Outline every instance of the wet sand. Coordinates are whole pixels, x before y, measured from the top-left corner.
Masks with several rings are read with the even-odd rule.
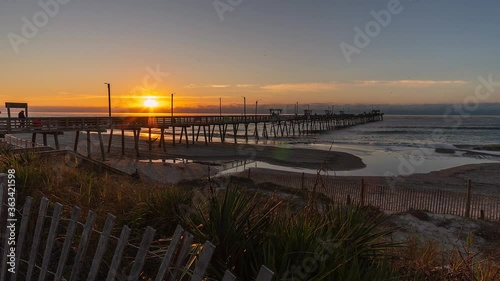
[[[171,141],[166,143],[166,153],[159,145],[159,140],[153,142],[150,149],[147,138],[142,135],[139,141],[139,157],[136,156],[134,145],[133,137],[129,136],[125,136],[125,156],[121,155],[121,135],[113,135],[110,154],[106,153],[106,157],[112,159],[117,159],[127,157],[141,159],[150,159],[154,160],[159,159],[185,158],[190,160],[203,161],[232,161],[236,160],[259,161],[264,161],[273,164],[294,167],[299,167],[313,169],[318,169],[325,165],[327,169],[338,171],[343,171],[360,169],[366,167],[360,158],[349,153],[332,151],[328,152],[312,149],[292,148],[258,145],[236,144],[229,142],[223,143],[209,143],[207,147],[204,142],[190,143],[188,149],[184,143],[173,146]],[[73,150],[75,139],[75,133],[71,132],[67,132],[59,137],[60,148]],[[101,159],[100,148],[97,134],[91,132],[91,154],[94,159]],[[78,145],[78,152],[83,155],[87,155],[87,149],[86,132],[81,132]],[[107,150],[109,135],[103,133],[103,139],[106,152]],[[49,135],[48,140],[48,145],[54,147],[54,140]],[[25,139],[31,139],[31,134],[17,135]],[[37,141],[40,142],[40,136]]]
[[[167,142],[166,153],[158,145],[158,141],[153,143],[150,150],[146,138],[141,137],[139,141],[140,157],[135,156],[133,137],[126,136],[125,145],[125,156],[121,156],[121,136],[115,135],[112,140],[111,152],[106,154],[107,159],[105,163],[128,173],[133,173],[137,170],[145,176],[159,181],[172,183],[184,179],[192,179],[217,174],[221,168],[218,164],[223,164],[237,160],[251,162],[256,160],[287,167],[294,167],[317,170],[323,169],[333,171],[345,171],[361,169],[366,166],[360,157],[344,152],[270,146],[251,145],[228,143],[211,143],[206,147],[204,142],[199,142],[186,148],[185,144],[177,144],[173,146],[171,141]],[[500,195],[500,164],[473,164],[422,174],[415,174],[408,176],[389,179],[398,186],[462,191],[466,190],[466,181],[470,179],[473,183],[474,191],[479,193]],[[361,177],[357,176],[338,176],[338,180],[358,180],[363,177],[365,181],[380,184],[387,183],[388,178],[380,176]],[[70,132],[60,137],[61,149],[73,149],[76,134]],[[91,134],[91,157],[100,161],[101,156],[97,134]],[[81,132],[77,150],[83,155],[87,155],[86,134]],[[289,174],[291,172],[261,169],[252,169],[252,177],[256,177],[260,173],[269,173],[277,175]],[[181,158],[188,159],[190,163],[178,163],[174,164],[164,163],[160,159],[170,160],[174,158]],[[103,136],[106,151],[109,138],[108,134]],[[49,137],[47,143],[53,147],[53,139]],[[23,135],[23,139],[31,139],[31,135]],[[211,163],[210,169],[204,162]],[[203,163],[192,163],[194,161]]]

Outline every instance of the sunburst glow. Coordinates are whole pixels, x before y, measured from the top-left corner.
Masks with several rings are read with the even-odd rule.
[[[154,99],[149,97],[150,98],[148,98],[143,102],[143,106],[152,108],[158,106],[158,102]]]

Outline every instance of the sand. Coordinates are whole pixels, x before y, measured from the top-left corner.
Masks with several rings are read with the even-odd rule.
[[[167,146],[167,153],[163,153],[157,142],[152,145],[151,152],[144,138],[140,140],[140,157],[136,157],[132,137],[126,137],[126,154],[121,156],[121,137],[114,137],[110,153],[106,155],[106,164],[130,174],[137,174],[142,178],[169,184],[181,181],[216,175],[221,171],[223,164],[239,160],[244,162],[261,161],[287,167],[299,167],[318,170],[322,167],[329,169],[329,175],[335,175],[334,171],[341,171],[359,169],[365,167],[362,159],[349,153],[280,147],[212,143],[207,146],[203,143],[198,143],[187,148],[183,145],[172,146],[171,141]],[[469,234],[473,236],[474,243],[473,250],[486,256],[497,252],[500,226],[497,222],[491,222],[468,219],[461,217],[417,211],[391,214],[387,221],[389,227],[400,227],[392,236],[392,240],[406,242],[416,238],[421,243],[436,243],[442,250],[464,249]],[[467,179],[473,181],[473,193],[500,196],[500,164],[473,164],[422,174],[417,174],[391,179],[397,186],[436,190],[449,190],[465,192]],[[301,174],[283,171],[258,168],[251,168],[251,179],[267,178],[288,179],[288,183],[300,183]],[[362,177],[367,184],[387,184],[388,179],[384,177],[335,176],[335,181],[360,183]],[[74,144],[74,134],[68,133],[61,138],[61,148],[72,149]],[[92,158],[100,160],[100,150],[96,136],[92,133]],[[78,146],[79,152],[86,156],[86,135],[82,134]],[[313,174],[304,174],[305,181],[311,181],[317,177]],[[109,137],[105,135],[104,140],[107,145]],[[173,158],[178,158],[175,164],[171,163]],[[249,172],[245,171],[242,175],[247,176]],[[49,138],[49,144],[54,141]],[[29,139],[30,135],[23,138]]]
[[[250,162],[261,161],[282,166],[315,169],[321,168],[334,171],[344,171],[360,169],[366,167],[360,157],[344,152],[326,151],[272,146],[226,143],[209,143],[207,147],[204,142],[190,143],[188,149],[184,143],[173,146],[171,141],[167,142],[166,153],[159,145],[159,141],[154,142],[150,147],[143,134],[139,142],[139,157],[135,153],[133,136],[125,136],[125,155],[121,155],[121,135],[114,135],[112,139],[110,153],[106,153],[104,163],[131,174],[137,171],[147,177],[155,179],[163,182],[174,183],[184,179],[193,179],[208,175],[209,171],[207,163],[211,163],[210,174],[215,175],[220,169],[219,165],[236,161]],[[60,148],[73,150],[75,139],[75,133],[67,132],[59,137]],[[91,158],[98,160],[102,159],[97,134],[91,132]],[[77,145],[79,154],[87,155],[87,134],[82,131]],[[109,135],[103,134],[104,148],[107,152],[107,146],[109,139]],[[54,146],[54,140],[49,135],[48,140],[48,146]],[[31,134],[17,135],[24,139],[31,139]],[[173,159],[177,159],[176,164],[170,163]],[[167,163],[160,161],[167,159]]]
[[[184,143],[173,146],[171,141],[167,142],[166,153],[158,145],[158,141],[153,143],[150,150],[146,139],[142,134],[139,143],[140,157],[136,156],[133,139],[130,135],[125,137],[125,155],[121,156],[121,139],[119,135],[115,135],[112,140],[111,152],[106,154],[106,159],[105,163],[130,174],[137,171],[146,177],[165,182],[174,183],[184,179],[192,179],[217,174],[221,169],[220,165],[230,163],[238,160],[244,163],[251,163],[255,161],[261,161],[286,167],[294,167],[317,170],[321,169],[328,170],[330,175],[334,175],[336,171],[346,171],[359,169],[366,167],[361,158],[351,154],[343,152],[296,148],[288,146],[272,146],[226,143],[209,143],[207,147],[204,142],[198,142],[187,148]],[[470,179],[474,184],[474,193],[500,195],[500,164],[474,164],[423,174],[414,174],[409,176],[392,179],[396,186],[462,191],[466,191],[466,181]],[[76,133],[70,132],[60,136],[61,149],[73,149]],[[94,132],[91,136],[91,154],[93,159],[101,160],[101,153],[97,136]],[[275,175],[285,175],[289,173],[284,171],[260,169],[252,169],[252,177],[258,177],[259,173]],[[82,155],[87,155],[86,133],[81,133],[78,145],[78,150]],[[386,184],[388,179],[384,177],[363,177],[367,183]],[[362,177],[338,177],[339,180],[357,181]],[[106,150],[110,135],[103,135]],[[25,139],[31,139],[31,135],[18,135]],[[53,145],[53,139],[48,137],[49,145]],[[169,162],[174,158],[178,159],[175,164]],[[161,159],[168,160],[164,164]]]

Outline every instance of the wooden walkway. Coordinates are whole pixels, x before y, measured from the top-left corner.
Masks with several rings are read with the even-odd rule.
[[[139,138],[142,130],[146,129],[149,136],[149,151],[156,140],[152,136],[153,130],[159,131],[159,145],[166,153],[165,138],[167,134],[171,135],[172,144],[183,143],[188,147],[198,141],[201,136],[206,145],[217,140],[224,144],[231,137],[236,144],[238,138],[243,138],[248,141],[249,137],[253,137],[258,140],[262,138],[299,137],[312,134],[383,120],[383,114],[378,111],[356,115],[352,114],[296,115],[282,115],[270,114],[266,115],[208,116],[151,117],[51,117],[19,119],[15,118],[0,118],[0,135],[24,134],[28,133],[32,134],[32,145],[36,146],[38,133],[43,136],[43,145],[47,145],[47,136],[53,136],[56,149],[60,149],[58,136],[66,132],[75,132],[74,152],[76,150],[81,132],[87,132],[87,144],[90,148],[90,132],[97,132],[102,158],[105,159],[105,150],[102,133],[110,129],[109,140],[107,151],[109,152],[115,130],[121,132],[121,139],[122,155],[125,155],[125,131],[132,131],[134,138],[134,149],[139,156]]]

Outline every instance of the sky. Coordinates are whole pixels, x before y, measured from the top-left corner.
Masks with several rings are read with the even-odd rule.
[[[307,104],[333,105],[338,104],[368,105],[372,104],[409,105],[460,103],[469,102],[500,103],[500,91],[484,85],[484,81],[500,81],[500,16],[500,2],[492,0],[474,1],[372,0],[368,1],[300,0],[273,1],[269,0],[142,0],[45,0],[35,1],[5,0],[0,3],[0,102],[26,102],[35,107],[107,108],[108,103],[106,83],[111,83],[111,103],[114,110],[135,110],[143,107],[143,102],[150,97],[158,102],[158,110],[170,110],[171,93],[175,93],[175,108],[218,108],[220,98],[225,108],[258,102],[261,107],[299,103],[302,108]],[[475,91],[480,84],[492,94],[477,96]]]

